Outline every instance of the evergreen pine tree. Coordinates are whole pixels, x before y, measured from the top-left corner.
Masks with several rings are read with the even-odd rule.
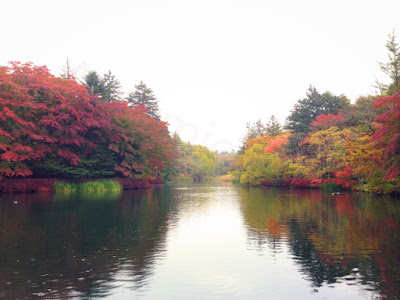
[[[274,137],[278,135],[282,130],[281,126],[278,121],[274,115],[271,115],[267,123],[266,129],[266,133]]]
[[[84,76],[84,80],[82,83],[87,87],[88,91],[90,94],[95,96],[102,97],[104,90],[104,88],[101,76],[95,71],[91,71]]]
[[[260,119],[256,122],[255,121],[254,127],[257,137],[260,136],[264,135],[266,132],[266,128]]]
[[[121,99],[120,95],[122,94],[120,85],[120,82],[116,79],[115,75],[112,74],[109,70],[108,73],[104,74],[103,79],[102,77],[101,83],[103,87],[102,97],[103,101],[109,102],[114,101],[120,101]]]
[[[152,90],[153,89],[148,88],[142,81],[137,85],[135,85],[135,91],[129,94],[127,100],[127,101],[133,105],[142,105],[148,109],[148,115],[157,119],[158,120],[160,120],[158,102]]]
[[[400,46],[397,42],[395,32],[389,35],[386,45],[385,45],[388,51],[388,62],[384,63],[379,63],[381,70],[387,75],[388,75],[392,82],[388,85],[385,85],[378,82],[378,86],[385,91],[390,95],[394,94],[400,90]]]

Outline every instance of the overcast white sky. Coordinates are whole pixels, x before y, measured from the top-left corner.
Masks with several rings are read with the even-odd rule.
[[[184,140],[219,150],[237,148],[244,134],[246,121],[266,120],[272,113],[283,123],[296,101],[304,96],[309,85],[315,86],[320,92],[329,91],[335,94],[345,94],[353,101],[360,95],[373,94],[375,77],[384,82],[385,78],[376,62],[386,60],[387,52],[384,45],[390,32],[396,28],[400,41],[400,0],[347,0],[343,1],[303,0],[270,1],[266,0],[178,0],[108,1],[2,0],[0,4],[0,66],[11,60],[47,65],[54,74],[58,74],[68,56],[80,76],[93,69],[102,74],[111,70],[121,82],[124,92],[129,93],[141,79],[152,89],[158,98],[163,120],[169,121],[171,132],[177,131]]]

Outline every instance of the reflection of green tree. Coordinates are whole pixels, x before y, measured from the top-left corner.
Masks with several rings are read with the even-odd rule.
[[[241,189],[243,213],[249,228],[249,236],[251,240],[260,239],[257,243],[261,245],[269,243],[273,240],[279,243],[287,241],[296,260],[301,265],[301,269],[316,286],[320,286],[324,283],[334,283],[341,277],[352,274],[352,269],[357,268],[362,276],[361,283],[375,282],[382,294],[391,297],[400,297],[400,204],[391,199],[362,194],[344,194],[338,195],[324,194],[319,191],[299,190],[294,191],[270,189],[254,189]]]
[[[127,191],[115,199],[100,198],[95,201],[89,201],[83,198],[78,198],[55,202],[46,194],[30,195],[31,199],[16,200],[19,205],[13,205],[13,199],[0,202],[0,298],[22,298],[31,297],[33,292],[44,297],[66,298],[72,295],[89,298],[107,296],[107,292],[112,286],[113,278],[122,272],[132,279],[131,285],[141,286],[151,273],[154,258],[162,249],[166,231],[166,222],[169,215],[170,203],[169,188],[140,191]]]

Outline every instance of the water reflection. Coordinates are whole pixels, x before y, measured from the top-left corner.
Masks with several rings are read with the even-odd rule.
[[[72,195],[31,194],[1,195],[0,208],[0,299],[43,298],[80,298],[205,299],[217,298],[232,299],[396,299],[400,298],[400,203],[392,199],[360,194],[324,194],[317,191],[262,189],[249,189],[226,185],[209,185],[165,186],[142,191],[125,191],[120,194]]]
[[[264,245],[278,250],[285,246],[289,247],[292,258],[298,265],[300,270],[312,284],[316,292],[323,284],[333,287],[337,284],[344,283],[348,285],[363,285],[366,291],[378,291],[383,298],[396,299],[400,297],[400,206],[398,202],[391,199],[363,194],[326,194],[316,191],[298,190],[294,191],[270,189],[241,189],[241,196],[243,213],[247,224],[250,244],[261,252]]]
[[[57,195],[53,200],[50,194],[10,195],[4,196],[0,204],[0,226],[1,230],[0,251],[0,298],[15,299],[30,297],[34,295],[46,298],[91,297],[102,297],[107,296],[122,285],[125,279],[129,281],[129,286],[134,289],[146,284],[146,280],[151,273],[154,263],[163,256],[168,211],[171,203],[168,189],[152,189],[154,190],[125,192],[121,195],[98,195],[93,199]]]

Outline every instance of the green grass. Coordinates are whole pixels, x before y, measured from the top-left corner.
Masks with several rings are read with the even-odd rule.
[[[185,177],[181,176],[183,177],[177,177],[173,178],[172,182],[175,183],[193,183],[193,178],[191,177]]]
[[[208,176],[203,177],[200,181],[202,183],[208,183],[213,182],[215,181],[214,177]]]
[[[335,183],[325,183],[321,185],[321,190],[325,191],[326,192],[331,192],[329,193],[341,191],[341,187]]]
[[[54,189],[56,192],[69,193],[83,192],[87,193],[94,192],[99,192],[122,191],[122,186],[118,181],[112,180],[98,180],[96,181],[92,181],[79,183],[75,183],[62,181],[58,181],[54,183]]]

